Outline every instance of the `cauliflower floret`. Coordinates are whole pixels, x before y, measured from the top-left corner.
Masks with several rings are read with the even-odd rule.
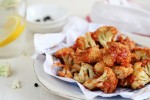
[[[137,47],[133,49],[134,58],[137,62],[138,61],[146,59],[150,59],[150,49],[148,48],[143,48]]]
[[[78,64],[83,63],[81,62],[88,63],[94,63],[100,60],[101,58],[102,60],[102,53],[100,49],[96,46],[97,47],[90,47],[84,50],[78,54],[77,53],[74,59],[74,62]]]
[[[73,65],[73,60],[75,52],[74,51],[72,48],[63,48],[59,50],[55,53],[55,57],[60,58],[62,58],[65,65],[69,66]]]
[[[91,47],[95,47],[96,45],[96,44],[92,37],[91,36],[92,33],[88,32],[86,34],[86,39],[88,43],[90,46]]]
[[[81,36],[77,38],[75,43],[74,46],[75,50],[79,49],[82,50],[83,50],[89,47],[93,47],[97,45],[96,44],[92,37],[91,36],[92,33],[88,32],[87,32],[84,38],[84,36]]]
[[[145,72],[143,67],[141,67],[142,63],[140,62],[136,62],[134,65],[134,71],[130,78],[131,86],[133,89],[137,89],[141,88],[145,85],[150,82],[150,79],[146,72]]]
[[[128,47],[120,43],[114,42],[109,42],[108,44],[108,48],[103,58],[104,63],[108,66],[114,66],[114,63],[124,66],[125,66],[130,63],[131,59],[131,55],[130,51]]]
[[[109,26],[105,26],[101,27],[95,31],[92,35],[92,36],[95,41],[99,41],[102,46],[106,48],[108,47],[107,42],[109,42],[113,41],[115,36],[118,32],[118,31],[115,27]]]
[[[77,38],[74,45],[75,51],[77,48],[83,50],[91,46],[88,44],[88,42],[85,37],[81,36]]]
[[[149,77],[150,77],[150,60],[146,60],[146,59],[142,61],[142,66],[144,69],[144,70]]]
[[[16,79],[13,81],[12,88],[15,89],[21,88],[21,84],[20,80]]]
[[[9,63],[4,63],[0,64],[0,75],[3,76],[8,77],[11,73],[11,68]]]
[[[140,62],[136,62],[134,65],[133,73],[129,76],[126,78],[119,80],[119,84],[123,87],[129,87],[130,86],[134,89],[138,89],[144,87],[144,85],[145,85],[150,82],[150,61],[148,60],[147,60]]]
[[[107,93],[111,93],[115,91],[118,83],[118,79],[117,79],[115,74],[111,68],[107,67],[105,67],[104,70],[103,75],[100,76],[100,77],[92,79],[87,80],[83,85],[90,90],[92,90],[98,88],[104,92]]]
[[[131,82],[129,81],[132,81],[131,78],[132,75],[128,76],[128,77],[123,79],[119,79],[119,83],[118,81],[119,86],[124,87],[131,87]]]
[[[81,68],[81,66],[77,64],[73,64],[75,65],[71,66],[71,71],[72,73],[79,72]]]
[[[117,38],[117,42],[121,42],[119,43],[126,45],[131,51],[135,46],[135,42],[130,39],[129,37],[121,35],[120,34]]]
[[[78,81],[78,82],[83,84],[83,83],[89,79],[94,78],[95,75],[93,70],[93,66],[89,65],[91,64],[82,63],[81,66],[82,66],[79,73],[75,73],[74,76],[74,80]]]
[[[133,73],[133,69],[131,64],[129,64],[129,65],[125,67],[126,66],[117,66],[113,67],[113,71],[114,71],[118,79],[123,79],[127,77]]]
[[[70,71],[69,67],[65,66],[62,67],[64,68],[60,71],[58,71],[58,75],[62,77],[73,78],[72,72]]]
[[[96,63],[94,67],[94,72],[98,75],[102,75],[104,71],[105,66],[106,67],[103,61],[99,61],[101,62]]]

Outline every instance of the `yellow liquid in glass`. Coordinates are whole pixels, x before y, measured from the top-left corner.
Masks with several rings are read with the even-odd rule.
[[[10,16],[9,16],[6,22],[2,27],[1,25],[0,34],[0,48],[5,46],[9,44],[15,40],[22,34],[25,29],[25,27],[26,25],[24,20],[21,16],[17,15],[12,15]]]

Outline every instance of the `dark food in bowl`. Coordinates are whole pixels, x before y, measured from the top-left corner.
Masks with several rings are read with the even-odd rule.
[[[43,19],[44,22],[48,21],[52,21],[53,19],[52,20],[51,16],[45,16],[44,18],[40,20],[41,19],[34,20],[37,22],[41,22]]]

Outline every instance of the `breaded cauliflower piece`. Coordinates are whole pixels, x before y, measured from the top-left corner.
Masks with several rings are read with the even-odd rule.
[[[76,55],[74,59],[74,62],[77,64],[79,64],[83,62],[86,63],[94,63],[100,60],[101,58],[102,60],[102,52],[97,46],[95,47],[90,47],[77,54]]]
[[[55,53],[55,57],[60,58],[62,58],[64,62],[65,65],[69,66],[73,65],[73,60],[75,52],[74,51],[72,48],[63,48],[59,50]]]
[[[107,93],[111,93],[115,91],[118,83],[118,79],[117,79],[115,74],[111,68],[107,67],[105,67],[104,70],[103,75],[100,76],[100,77],[92,79],[87,80],[83,85],[88,89],[91,90],[98,88],[104,92]]]
[[[86,63],[82,63],[81,66],[82,66],[79,73],[75,73],[74,76],[74,80],[75,80],[82,84],[89,79],[95,78],[94,77],[95,75],[93,70],[93,66],[91,66],[91,65]]]
[[[101,62],[96,63],[94,67],[94,72],[98,75],[102,75],[104,71],[105,66],[106,67],[103,61],[99,61]]]
[[[124,87],[131,87],[131,84],[130,79],[132,82],[131,77],[133,75],[128,76],[128,77],[123,79],[119,79],[119,80],[118,82],[119,86]]]
[[[118,79],[123,79],[127,77],[133,73],[133,69],[131,64],[129,64],[129,65],[125,67],[126,66],[117,66],[113,67],[113,70],[116,75]]]
[[[148,83],[150,82],[150,60],[145,60],[141,62],[136,62],[134,65],[134,69],[132,74],[126,78],[119,80],[119,85],[123,87],[130,87],[130,86],[134,89],[138,89],[143,87]]]
[[[145,59],[145,60],[142,61],[142,66],[144,69],[144,70],[149,77],[150,79],[150,60]]]
[[[118,31],[115,27],[111,26],[104,26],[102,27],[101,27],[95,31],[92,35],[92,36],[95,41],[99,41],[102,46],[106,48],[108,47],[107,43],[113,41],[115,36],[118,32]]]
[[[92,37],[91,36],[92,33],[90,32],[88,32],[85,34],[86,38],[87,41],[90,46],[91,47],[95,47],[96,45],[96,44]]]
[[[77,38],[74,45],[75,51],[77,48],[83,50],[91,46],[88,44],[88,42],[84,36],[81,36]]]
[[[114,66],[114,63],[124,66],[125,66],[130,63],[131,59],[131,55],[130,51],[128,47],[120,43],[114,42],[109,42],[108,44],[108,48],[103,58],[104,63],[108,66]]]
[[[62,77],[73,78],[73,76],[68,66],[64,66],[62,70],[60,71],[58,71],[58,75]]]
[[[131,86],[133,89],[138,89],[144,87],[144,85],[145,85],[150,82],[150,78],[149,77],[145,71],[144,67],[142,67],[142,62],[136,62],[134,65],[134,71],[130,78]]]
[[[96,44],[92,37],[91,36],[92,33],[88,32],[85,34],[85,37],[83,36],[78,37],[76,40],[75,45],[74,43],[74,47],[75,51],[77,49],[83,50],[89,47],[93,47],[97,45]]]
[[[79,72],[81,68],[81,66],[77,64],[75,64],[70,67],[71,69],[71,71],[72,73]]]
[[[137,47],[133,49],[134,57],[135,60],[138,61],[146,59],[150,59],[150,49],[148,48],[143,48]]]
[[[131,51],[134,47],[135,49],[135,42],[130,39],[129,37],[121,35],[120,34],[117,38],[117,42],[121,42],[119,43],[126,45]]]

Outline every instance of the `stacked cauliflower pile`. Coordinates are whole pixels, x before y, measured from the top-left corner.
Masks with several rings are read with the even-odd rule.
[[[126,87],[130,87],[133,89],[138,89],[143,87],[147,84],[150,83],[150,49],[148,48],[142,48],[136,45],[132,40],[127,37],[123,36],[124,35],[117,36],[115,35],[119,32],[118,31],[115,27],[109,26],[103,26],[98,29],[94,32],[89,32],[84,35],[86,36],[82,36],[78,37],[74,45],[70,47],[61,49],[59,50],[55,53],[55,57],[59,58],[61,61],[54,64],[54,66],[59,66],[63,69],[59,71],[58,70],[58,75],[62,77],[72,78],[82,84],[88,89],[91,90],[95,90],[99,89],[104,92],[107,93],[111,93],[115,91],[117,87],[117,86]]]

